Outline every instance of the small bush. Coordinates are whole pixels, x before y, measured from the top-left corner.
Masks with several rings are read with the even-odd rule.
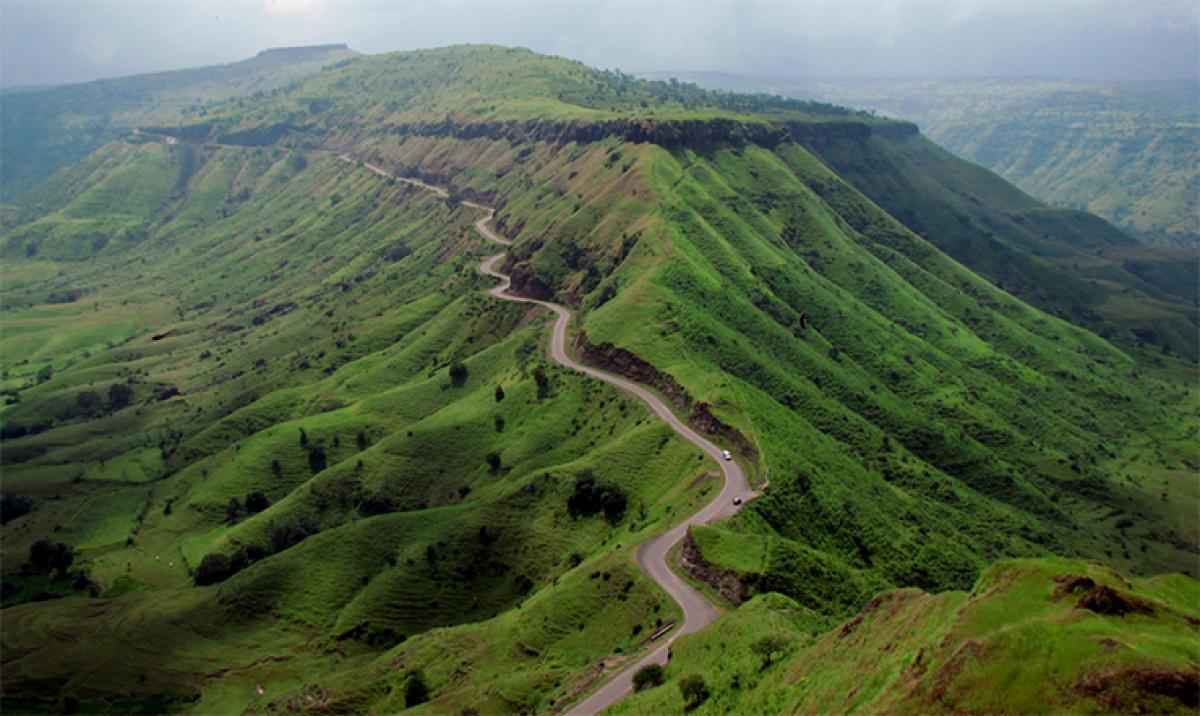
[[[108,410],[115,411],[127,406],[132,402],[134,395],[134,391],[129,385],[122,383],[115,383],[109,387],[108,396]]]
[[[47,539],[41,539],[31,545],[29,555],[29,562],[35,573],[44,573],[57,570],[61,576],[65,576],[67,570],[74,561],[74,553],[72,548],[64,543],[53,543]]]
[[[260,491],[252,491],[246,495],[244,503],[246,511],[250,513],[256,513],[261,512],[270,506],[270,500]]]
[[[31,499],[27,497],[10,494],[6,494],[0,500],[0,524],[5,524],[10,521],[27,514],[32,508],[33,503]]]
[[[467,380],[469,373],[467,366],[460,361],[454,361],[449,368],[449,374],[452,384],[456,387],[462,386]]]
[[[660,686],[664,681],[664,671],[661,665],[655,664],[651,664],[641,668],[634,676],[633,681],[634,690],[639,691]]]
[[[205,555],[196,569],[194,575],[195,585],[203,586],[222,582],[233,574],[232,563],[229,557],[223,554],[218,553]]]
[[[581,516],[586,517],[594,515],[602,511],[610,522],[618,522],[623,515],[627,506],[627,497],[618,486],[598,480],[590,471],[586,471],[576,477],[574,492],[568,499],[567,504],[568,512],[573,518]]]
[[[679,689],[685,701],[685,709],[690,711],[696,708],[704,702],[710,695],[707,685],[703,678],[698,675],[690,675],[682,679],[679,684]]]

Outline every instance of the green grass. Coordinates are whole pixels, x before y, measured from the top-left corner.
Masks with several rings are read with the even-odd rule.
[[[3,526],[2,577],[31,583],[3,607],[6,705],[52,707],[68,695],[88,708],[118,708],[118,698],[203,712],[400,709],[404,671],[422,669],[432,689],[431,712],[523,713],[570,699],[600,663],[625,660],[674,608],[634,567],[635,546],[712,497],[711,464],[629,398],[546,360],[547,312],[486,297],[477,263],[491,252],[471,227],[480,214],[335,158],[335,148],[495,204],[516,283],[579,309],[573,335],[629,351],[628,364],[685,415],[704,416],[768,492],[730,521],[692,531],[701,555],[755,598],[730,614],[755,635],[788,624],[807,642],[892,588],[967,589],[995,559],[1061,554],[1103,560],[1139,574],[1194,569],[1196,468],[1194,365],[1109,341],[1013,297],[923,239],[835,167],[851,153],[930,188],[912,208],[917,218],[943,216],[948,163],[911,161],[909,127],[817,106],[745,99],[649,84],[522,51],[483,47],[357,59],[262,101],[213,109],[215,132],[258,144],[276,136],[256,124],[302,120],[307,129],[278,135],[278,146],[215,147],[132,140],[112,143],[5,209],[3,457],[4,492],[33,498],[33,511]],[[45,577],[20,574],[30,545],[43,537],[66,542],[105,596],[29,602]],[[615,135],[557,144],[527,133],[526,117],[556,117],[582,132],[594,119],[649,118],[651,108],[687,137],[666,146]],[[566,499],[585,472],[622,487],[629,507],[617,522],[567,515]],[[783,120],[831,135],[823,146],[702,139],[710,127],[736,133]],[[194,572],[206,555],[248,556],[238,572],[215,586],[194,587]],[[1084,243],[1087,227],[1033,207],[1026,222]],[[451,131],[392,132],[393,124],[439,121],[452,112]],[[856,703],[867,704],[894,673],[881,671]],[[1012,211],[1010,189],[989,199],[988,213]],[[482,122],[514,122],[511,136],[493,139]],[[115,384],[133,390],[127,407],[107,402]],[[260,490],[271,505],[250,515],[243,501]],[[1078,295],[1080,302],[1103,297],[1080,278]],[[778,685],[762,704],[784,704],[789,690]],[[96,665],[100,653],[130,654],[121,662]],[[468,375],[455,383],[448,368],[461,361]],[[94,242],[132,230],[137,241]],[[964,597],[947,597],[946,620]],[[843,134],[875,132],[855,145]]]
[[[1062,559],[1004,561],[988,570],[970,591],[931,595],[913,589],[880,594],[860,615],[827,631],[806,610],[779,595],[763,595],[725,616],[708,630],[678,641],[663,685],[624,700],[605,713],[677,712],[685,706],[677,683],[688,674],[701,674],[712,694],[694,713],[796,713],[823,710],[913,713],[975,711],[994,713],[1029,713],[1052,707],[1062,713],[1087,713],[1110,710],[1188,711],[1187,686],[1176,691],[1135,686],[1137,674],[1174,673],[1182,677],[1193,671],[1196,658],[1195,628],[1183,619],[1196,619],[1196,581],[1177,575],[1131,580],[1093,563]],[[1118,616],[1098,613],[1076,606],[1086,589],[1063,593],[1060,588],[1066,576],[1084,576],[1152,605],[1153,613]],[[784,645],[768,666],[752,646],[767,635],[781,639]]]

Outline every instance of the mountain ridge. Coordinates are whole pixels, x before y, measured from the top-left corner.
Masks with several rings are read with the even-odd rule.
[[[626,399],[544,362],[540,314],[490,300],[476,271],[481,249],[460,200],[476,196],[497,207],[495,224],[513,243],[503,262],[515,283],[577,308],[576,331],[627,371],[654,379],[745,440],[735,450],[770,488],[735,518],[692,533],[701,560],[724,567],[756,566],[733,577],[807,606],[814,633],[835,627],[891,588],[968,589],[995,559],[1068,554],[1143,572],[1191,569],[1200,536],[1189,521],[1195,469],[1192,364],[1106,339],[1039,310],[972,272],[882,207],[827,160],[855,150],[897,182],[908,165],[927,187],[913,215],[938,215],[946,164],[901,164],[886,136],[768,143],[721,141],[666,146],[608,135],[586,143],[515,136],[398,134],[399,119],[474,124],[507,120],[611,121],[636,115],[726,121],[743,102],[757,127],[794,115],[813,126],[871,117],[772,100],[705,95],[687,87],[651,86],[521,51],[471,47],[351,61],[248,107],[228,104],[179,123],[208,129],[170,144],[145,134],[116,140],[4,210],[5,387],[2,425],[39,429],[4,439],[6,490],[33,500],[30,512],[4,525],[5,628],[6,702],[38,703],[69,696],[101,709],[131,695],[201,712],[344,709],[393,711],[414,706],[407,686],[420,676],[432,711],[510,713],[562,707],[641,650],[678,612],[633,565],[636,546],[712,496],[716,486],[698,455]],[[69,543],[104,599],[93,601],[74,576],[21,571],[26,552],[42,537]],[[306,127],[255,146],[212,146],[209,137],[298,120]],[[367,165],[449,187],[446,201],[382,177]],[[60,629],[99,609],[88,636],[67,643]],[[104,643],[130,652],[129,663],[94,662]],[[513,91],[475,105],[494,75]],[[1087,239],[1070,215],[1050,212],[1070,238]],[[175,643],[172,659],[133,645]]]

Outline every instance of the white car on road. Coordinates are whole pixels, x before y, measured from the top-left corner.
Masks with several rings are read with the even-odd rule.
[[[727,461],[732,461],[733,457],[729,450],[723,450],[722,453],[723,458]]]

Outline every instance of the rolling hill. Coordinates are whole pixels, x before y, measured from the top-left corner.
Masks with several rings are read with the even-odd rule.
[[[895,589],[967,590],[1000,558],[1097,558],[1138,576],[1195,569],[1197,484],[1195,363],[1127,339],[1121,326],[1185,335],[1190,323],[1132,310],[1171,302],[1121,272],[1097,288],[1084,269],[1028,258],[1045,246],[1137,248],[1094,216],[1043,206],[922,139],[913,125],[821,104],[702,91],[691,85],[652,83],[517,49],[466,46],[348,59],[273,95],[209,106],[113,140],[3,207],[3,456],[5,476],[3,654],[5,708],[204,712],[395,711],[428,698],[428,713],[555,711],[578,698],[676,617],[676,608],[634,565],[635,548],[714,495],[717,482],[700,454],[627,397],[545,359],[546,312],[491,299],[477,265],[488,254],[463,198],[498,207],[496,226],[514,241],[503,264],[518,291],[575,307],[572,345],[579,359],[652,386],[696,427],[733,451],[767,493],[730,520],[694,530],[684,555],[699,585],[735,586],[728,619],[757,620],[764,605],[800,604],[816,635]],[[942,245],[968,247],[976,262],[1002,269],[1010,255],[1033,274],[988,281]],[[1194,619],[1192,577],[1178,575],[1163,604]],[[364,162],[450,188],[448,200],[375,173]],[[1183,620],[1162,622],[1163,640],[1184,644],[1194,636]],[[1039,290],[1070,322],[1021,299],[1019,289]],[[963,200],[972,205],[967,221],[942,231]],[[1025,609],[1024,593],[995,597],[1009,610]],[[1110,341],[1082,327],[1092,319],[1113,330]],[[1129,315],[1101,311],[1116,293]]]

